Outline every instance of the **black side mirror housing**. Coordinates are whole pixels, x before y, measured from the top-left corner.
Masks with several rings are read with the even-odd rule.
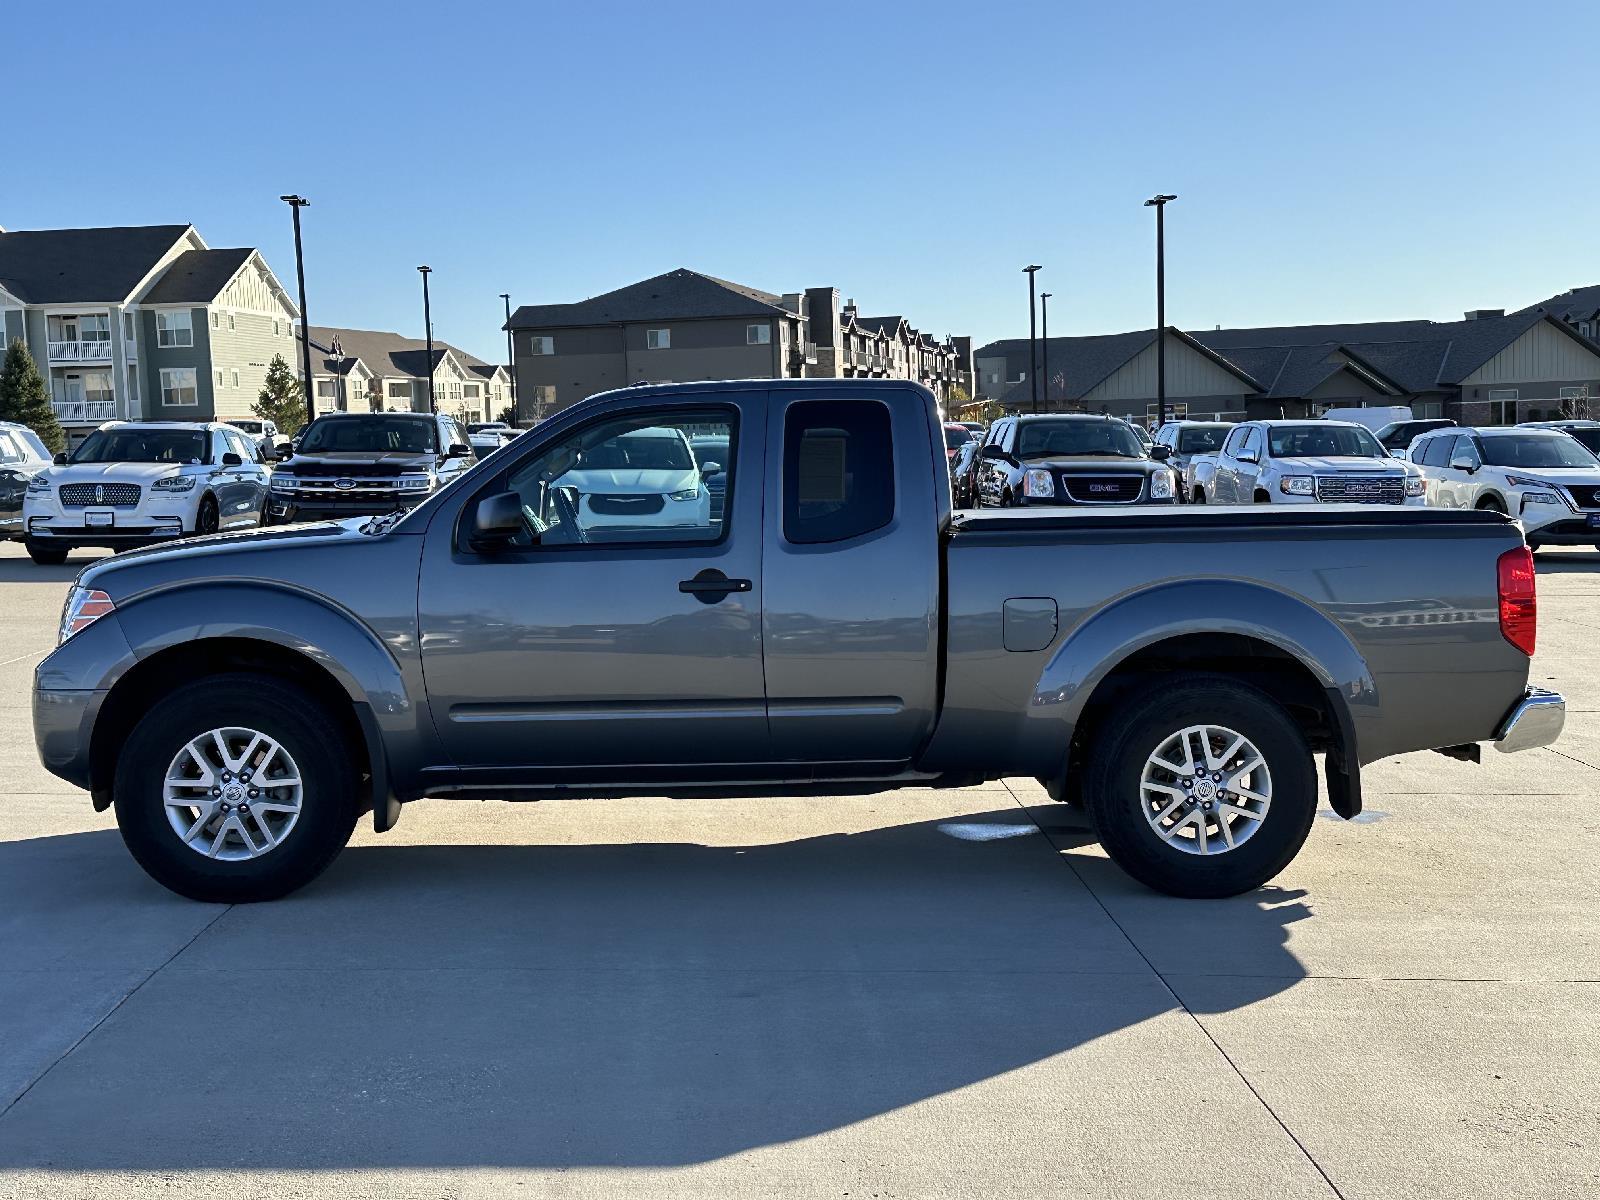
[[[295,452],[293,443],[286,441],[277,444],[273,451],[273,457],[279,461],[283,461],[292,457]]]
[[[980,457],[987,460],[995,460],[1008,462],[1013,461],[1012,456],[996,443],[990,443],[981,448]]]
[[[488,553],[508,546],[526,527],[521,498],[518,493],[509,491],[484,497],[478,504],[473,516],[470,543],[474,549]]]
[[[225,467],[237,467],[243,465],[243,458],[237,452],[225,452],[222,456],[221,461],[221,465]]]
[[[1150,456],[1153,460],[1163,462],[1167,461],[1171,456],[1171,448],[1163,444],[1154,444],[1150,450]]]
[[[473,452],[470,444],[454,443],[449,447],[446,458],[456,458],[471,457]]]
[[[55,465],[67,465],[68,461],[68,454],[64,452],[58,452],[54,455],[52,460]]]

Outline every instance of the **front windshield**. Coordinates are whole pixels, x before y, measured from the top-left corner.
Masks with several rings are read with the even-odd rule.
[[[72,464],[128,462],[185,464],[202,462],[205,458],[205,433],[191,430],[132,427],[118,427],[110,429],[99,429],[89,435],[69,457]]]
[[[946,426],[944,430],[945,441],[947,449],[955,449],[972,440],[972,435],[971,431],[961,426]]]
[[[1068,420],[1064,421],[1031,421],[1020,424],[1017,436],[1017,457],[1021,459],[1078,455],[1128,457],[1135,458],[1144,456],[1141,444],[1128,425],[1119,421]]]
[[[573,470],[626,470],[630,469],[686,471],[693,470],[695,465],[685,440],[666,431],[648,429],[610,438],[582,451]]]
[[[19,441],[32,450],[35,456],[42,459],[51,459],[51,454],[43,442],[32,429],[25,427],[19,427],[11,431],[11,436]]]
[[[1274,427],[1269,428],[1269,450],[1273,458],[1328,457],[1388,457],[1371,432],[1362,426],[1325,423]]]
[[[236,428],[244,431],[248,433],[257,434],[261,432],[263,427],[261,422],[248,420],[237,420],[230,423]]]
[[[352,452],[357,453],[379,453],[396,452],[420,454],[437,451],[435,422],[427,417],[376,414],[371,416],[321,418],[311,424],[297,449],[304,454]]]
[[[1179,454],[1207,453],[1219,450],[1227,434],[1232,427],[1228,425],[1211,426],[1179,429],[1177,448]]]
[[[1600,459],[1571,436],[1563,434],[1513,434],[1481,437],[1482,458],[1485,465],[1502,467],[1537,468],[1592,468],[1600,466]]]

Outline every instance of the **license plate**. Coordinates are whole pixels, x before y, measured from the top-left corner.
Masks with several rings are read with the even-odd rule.
[[[115,525],[115,514],[111,512],[91,512],[85,512],[84,521],[86,527],[110,527]]]
[[[1588,524],[1590,528],[1600,528],[1600,513],[1592,513],[1588,515]]]

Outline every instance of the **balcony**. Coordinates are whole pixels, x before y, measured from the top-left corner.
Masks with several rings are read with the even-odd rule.
[[[47,358],[51,363],[62,362],[74,363],[83,362],[110,362],[112,358],[112,342],[108,340],[47,341]]]
[[[112,400],[54,400],[52,406],[59,422],[100,422],[116,418],[116,402]]]

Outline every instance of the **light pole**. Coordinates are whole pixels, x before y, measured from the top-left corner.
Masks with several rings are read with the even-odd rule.
[[[1052,297],[1052,293],[1040,293],[1040,302],[1042,331],[1041,338],[1041,369],[1044,377],[1045,401],[1045,409],[1049,411],[1049,403],[1050,377],[1048,365],[1048,299]]]
[[[430,267],[425,264],[417,268],[422,277],[425,324],[426,357],[429,409],[430,413],[437,414],[435,390],[429,283]]]
[[[1158,401],[1157,428],[1165,425],[1167,417],[1164,360],[1164,337],[1166,325],[1164,311],[1164,208],[1167,203],[1176,199],[1176,195],[1159,194],[1144,202],[1145,206],[1156,208],[1157,254],[1156,277],[1157,301]]]
[[[1035,273],[1043,267],[1034,263],[1022,269],[1028,277],[1030,312],[1030,335],[1029,339],[1030,359],[1030,377],[1032,401],[1032,411],[1037,413],[1039,409],[1037,342],[1035,287]]]
[[[507,367],[510,383],[510,393],[514,423],[518,416],[517,395],[513,348],[513,337],[510,325],[511,314],[510,293],[499,294],[504,301],[506,322],[507,360]]]
[[[315,420],[309,334],[309,323],[306,311],[306,299],[300,214],[300,209],[309,205],[310,201],[296,194],[281,195],[279,199],[290,205],[292,212],[301,328],[302,378],[308,423]]]

